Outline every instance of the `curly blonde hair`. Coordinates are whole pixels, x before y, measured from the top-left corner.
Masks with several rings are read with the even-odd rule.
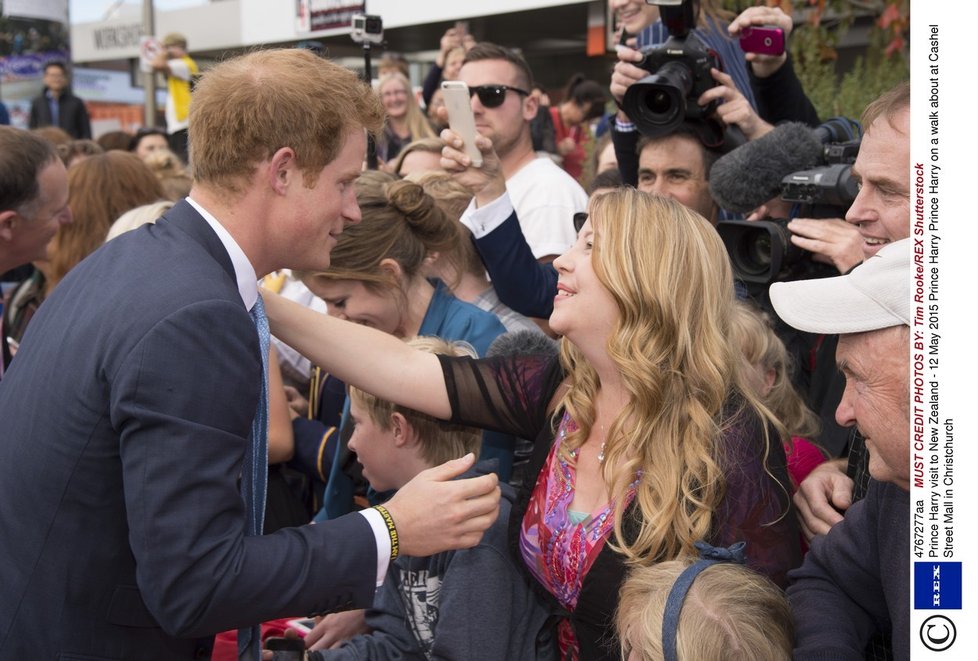
[[[740,401],[757,415],[763,428],[774,419],[746,386],[738,368],[738,350],[729,339],[730,314],[734,299],[733,279],[724,245],[708,221],[674,200],[650,195],[628,188],[591,199],[590,214],[595,234],[591,259],[595,275],[615,299],[619,314],[605,350],[620,372],[629,400],[609,429],[604,451],[603,477],[615,506],[614,546],[629,562],[647,564],[694,552],[695,541],[709,538],[713,516],[724,496],[725,482],[718,441],[726,426],[741,414],[723,410],[727,402]],[[578,425],[562,448],[566,458],[587,439],[595,421],[595,399],[600,387],[596,371],[588,364],[580,350],[565,338],[561,342],[561,359],[571,385],[560,401]],[[635,497],[641,524],[634,541],[626,541],[622,531],[628,486],[641,471]]]
[[[793,362],[784,344],[775,333],[767,316],[759,309],[752,305],[736,300],[731,326],[732,338],[741,349],[747,368],[757,366],[774,372],[774,378],[768,393],[762,397],[765,404],[784,426],[789,434],[810,439],[817,438],[821,430],[820,420],[806,404],[792,383]]]

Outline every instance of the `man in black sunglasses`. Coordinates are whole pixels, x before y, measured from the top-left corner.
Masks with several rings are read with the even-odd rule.
[[[535,258],[546,263],[568,249],[576,239],[572,221],[573,213],[586,210],[587,196],[582,187],[549,158],[538,158],[532,146],[530,123],[537,113],[538,101],[528,94],[533,85],[532,73],[524,58],[517,52],[483,41],[468,51],[458,77],[470,87],[472,107],[478,133],[492,141],[492,148],[479,172],[461,172],[458,179],[473,191],[475,199],[461,219],[478,237],[491,231],[514,212]]]

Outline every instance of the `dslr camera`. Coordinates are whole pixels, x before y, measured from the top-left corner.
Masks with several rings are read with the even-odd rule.
[[[637,64],[651,74],[629,86],[622,101],[622,108],[643,135],[654,136],[670,134],[684,122],[691,121],[699,129],[705,126],[703,121],[713,113],[718,103],[713,102],[702,108],[696,101],[704,92],[717,85],[710,72],[711,67],[722,70],[722,62],[716,52],[703,46],[698,39],[688,39],[695,26],[699,10],[699,0],[652,0],[649,4],[659,5],[661,19],[669,33],[669,39],[663,44],[642,50],[643,60]],[[717,124],[711,137],[700,136],[708,147],[723,140],[722,130]]]
[[[822,160],[824,165],[786,175],[781,182],[781,199],[794,205],[798,212],[794,217],[819,218],[843,218],[860,190],[850,171],[859,150],[858,127],[843,118],[833,118],[813,131],[823,143]],[[787,226],[790,218],[777,218],[755,221],[723,221],[717,227],[729,253],[735,277],[744,282],[764,285],[778,281],[838,274],[831,267],[813,262],[810,253],[792,244]]]

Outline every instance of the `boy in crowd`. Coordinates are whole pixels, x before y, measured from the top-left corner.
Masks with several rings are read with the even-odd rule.
[[[509,515],[515,491],[503,483],[499,517],[476,548],[421,557],[402,556],[393,561],[371,609],[366,610],[365,623],[372,633],[356,636],[338,648],[309,654],[311,660],[333,661],[349,659],[556,659],[556,653],[547,623],[549,616],[515,565],[507,541]],[[348,446],[354,451],[372,488],[379,492],[400,488],[418,473],[451,458],[479,452],[481,433],[478,429],[448,424],[350,387],[351,418],[355,427]],[[469,346],[430,337],[412,339],[411,346],[436,354],[478,357]],[[490,472],[484,461],[473,468],[476,473]]]

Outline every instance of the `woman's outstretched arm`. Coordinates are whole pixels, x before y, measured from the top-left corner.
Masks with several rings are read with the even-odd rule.
[[[307,357],[315,364],[347,383],[381,398],[441,419],[450,419],[451,410],[442,369],[436,355],[415,350],[393,336],[371,328],[321,314],[263,289],[262,293],[272,333]]]

